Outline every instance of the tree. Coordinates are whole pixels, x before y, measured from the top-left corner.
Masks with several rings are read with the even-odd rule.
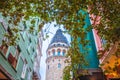
[[[119,43],[120,39],[120,24],[119,26],[120,18],[120,12],[119,8],[120,2],[119,0],[92,0],[94,1],[88,0],[59,0],[61,1],[55,0],[1,0],[0,3],[0,11],[4,17],[6,17],[10,16],[8,22],[14,24],[14,26],[18,25],[18,23],[22,20],[29,20],[30,16],[33,17],[40,17],[41,19],[41,24],[39,24],[40,30],[41,28],[46,23],[53,22],[51,21],[56,21],[58,25],[62,24],[68,32],[73,38],[73,40],[71,43],[70,51],[78,48],[78,44],[76,43],[82,43],[80,44],[86,45],[86,40],[82,40],[83,39],[84,39],[86,33],[83,28],[85,16],[81,14],[78,15],[79,11],[82,10],[91,14],[95,14],[96,15],[101,16],[100,23],[99,25],[93,26],[96,30],[97,29],[99,34],[101,38],[105,39],[108,45],[107,46],[108,48],[111,43],[114,44],[117,42]],[[74,65],[72,64],[78,65],[83,63],[85,63],[80,61],[80,57],[84,61],[83,57],[79,51],[76,51],[76,54],[70,54],[68,53],[71,58],[72,63],[70,66],[74,67]],[[78,36],[79,37],[81,38],[82,41],[80,42],[77,41]],[[90,12],[88,12],[88,9],[89,5],[91,7],[90,10],[91,8]],[[89,31],[90,26],[87,30]],[[69,69],[69,70],[73,70],[73,69]],[[74,69],[75,71],[77,68]],[[79,20],[81,21],[78,21]],[[77,56],[78,55],[80,56]],[[78,62],[75,62],[76,61]]]

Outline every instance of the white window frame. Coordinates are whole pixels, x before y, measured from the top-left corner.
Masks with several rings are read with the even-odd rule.
[[[27,66],[27,62],[28,61],[24,60],[24,63],[21,75],[22,76],[20,77],[24,79],[26,74]]]

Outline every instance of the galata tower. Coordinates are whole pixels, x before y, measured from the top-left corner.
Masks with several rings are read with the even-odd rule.
[[[56,33],[52,39],[51,43],[50,43],[46,52],[47,53],[46,66],[46,80],[62,80],[63,76],[63,70],[67,64],[66,62],[65,64],[65,58],[66,60],[65,54],[66,56],[69,45],[68,42],[66,38],[63,34],[61,29],[58,29],[56,32]]]

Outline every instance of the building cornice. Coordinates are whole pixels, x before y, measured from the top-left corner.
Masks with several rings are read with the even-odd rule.
[[[58,58],[63,59],[64,58],[65,59],[67,57],[63,56],[51,56],[46,59],[46,64],[47,62],[48,61],[52,59],[60,59]]]

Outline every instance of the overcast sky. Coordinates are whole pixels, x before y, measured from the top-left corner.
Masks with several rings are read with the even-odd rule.
[[[56,22],[54,22],[50,24],[46,24],[43,29],[44,37],[47,32],[49,36],[45,41],[43,41],[42,51],[42,55],[40,63],[41,63],[40,66],[40,68],[41,80],[45,80],[46,72],[46,62],[45,64],[46,56],[46,49],[47,49],[50,42],[56,32],[56,31],[59,27],[54,27],[55,23]],[[65,34],[64,34],[69,42],[70,42],[70,37],[67,33]],[[60,25],[60,29],[64,30],[63,26],[61,26]]]

